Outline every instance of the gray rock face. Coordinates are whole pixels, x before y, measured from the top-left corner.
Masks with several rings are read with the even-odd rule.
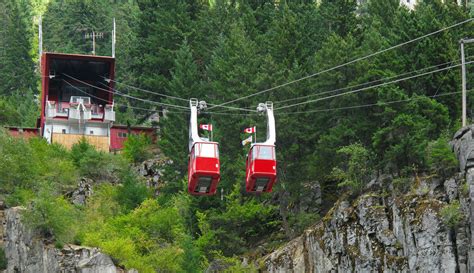
[[[464,127],[457,131],[454,136],[450,144],[460,163],[460,170],[465,171],[469,168],[474,167],[474,138],[473,140],[474,125],[470,125],[465,127]]]
[[[151,188],[155,190],[155,195],[159,194],[161,183],[161,178],[164,173],[166,165],[169,165],[173,163],[170,159],[165,159],[159,152],[156,157],[145,161],[136,166],[136,170],[141,176],[145,177],[146,181],[147,187]]]
[[[474,140],[473,136],[474,130],[474,125],[470,125],[460,129],[455,134],[453,139],[450,144],[459,161],[460,169],[465,175],[466,182],[468,186],[469,195],[469,199],[464,203],[464,207],[469,211],[466,227],[471,235],[465,238],[461,238],[466,241],[466,245],[464,247],[469,249],[467,257],[460,257],[460,260],[467,259],[467,268],[468,272],[474,272],[474,232],[472,232],[474,229],[474,206],[472,205],[474,201]],[[463,266],[459,270],[465,270]]]
[[[110,273],[123,272],[123,270],[115,266],[110,257],[100,252],[97,248],[93,248],[71,245],[67,245],[62,249],[58,249],[53,246],[45,244],[42,239],[37,236],[22,224],[21,219],[21,212],[23,209],[19,207],[16,207],[5,210],[4,228],[5,236],[4,240],[5,254],[8,261],[8,266],[5,273],[15,273],[19,272],[26,273],[50,273],[54,272],[69,273]]]
[[[264,272],[462,272],[474,272],[474,208],[473,204],[474,200],[474,124],[458,130],[450,144],[459,161],[461,173],[456,177],[445,180],[434,177],[413,181],[414,188],[406,195],[382,194],[380,190],[360,196],[353,202],[339,201],[322,221],[299,237],[264,258]],[[455,201],[459,201],[463,218],[455,228],[444,225],[440,211],[444,206]],[[373,179],[371,189],[382,188],[387,185],[389,190],[394,188],[388,182],[392,177],[386,177],[385,182],[380,179]]]
[[[78,205],[84,206],[86,203],[87,198],[89,198],[92,194],[93,193],[92,189],[93,181],[90,179],[82,178],[78,184],[77,188],[71,193],[70,194],[70,199],[73,204]]]
[[[458,229],[451,229],[444,224],[439,211],[451,200],[459,200],[459,186],[464,182],[459,177],[440,182],[434,178],[418,182],[427,188],[422,194],[415,191],[406,195],[392,195],[369,193],[361,196],[352,202],[343,201],[338,202],[322,221],[299,237],[264,258],[265,272],[390,272],[467,272],[468,231],[462,223]],[[467,214],[468,206],[462,206],[463,213]],[[462,202],[467,202],[462,197]]]

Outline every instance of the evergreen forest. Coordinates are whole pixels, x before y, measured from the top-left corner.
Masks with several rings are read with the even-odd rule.
[[[474,38],[474,25],[470,3],[459,4],[454,0],[422,0],[411,11],[398,0],[368,1],[346,0],[97,0],[0,0],[0,197],[9,206],[25,206],[25,220],[42,236],[52,238],[56,247],[71,244],[99,247],[125,269],[135,268],[142,272],[202,272],[217,260],[228,264],[227,272],[256,272],[258,265],[241,263],[242,256],[254,261],[294,238],[319,220],[341,196],[356,196],[376,175],[389,174],[401,179],[422,173],[453,174],[458,166],[447,142],[461,126],[461,95],[460,38]],[[44,52],[92,54],[92,41],[86,34],[103,32],[103,37],[96,39],[96,55],[111,56],[111,34],[114,17],[116,22],[116,90],[141,100],[115,95],[117,124],[157,127],[158,140],[154,143],[144,136],[132,136],[126,143],[122,154],[101,153],[85,141],[78,142],[70,151],[37,138],[25,139],[10,137],[7,127],[35,127],[40,113],[41,76],[39,64],[38,26],[41,17]],[[198,122],[213,124],[213,139],[219,143],[222,176],[215,196],[191,196],[187,192],[189,113],[150,102],[189,107],[188,98],[203,100],[210,106],[237,101],[200,113]],[[278,180],[271,193],[251,194],[245,192],[245,161],[249,147],[240,143],[249,136],[242,130],[256,125],[258,142],[265,139],[266,119],[254,111],[258,104],[267,101],[274,103],[277,135],[276,145]],[[158,189],[150,189],[136,169],[140,162],[158,157],[166,161]],[[466,44],[468,123],[474,118],[474,68],[470,63],[474,57],[474,44]],[[84,207],[71,204],[67,195],[82,178],[94,181],[93,194]],[[154,113],[160,116],[159,122],[148,121]],[[435,34],[411,41],[416,38],[443,29]],[[316,188],[321,192],[320,200],[314,196]]]

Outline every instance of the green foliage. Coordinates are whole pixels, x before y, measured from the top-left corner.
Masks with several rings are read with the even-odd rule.
[[[125,173],[121,178],[122,185],[117,191],[116,197],[116,201],[127,211],[134,209],[138,206],[149,196],[149,192],[146,186],[133,175],[129,173]]]
[[[393,179],[392,184],[395,192],[396,191],[398,193],[407,193],[410,189],[413,184],[413,179],[408,177],[398,177]]]
[[[72,163],[69,159],[68,152],[59,146],[53,145],[49,145],[42,139],[33,138],[28,141],[23,139],[10,137],[6,132],[0,131],[0,159],[2,163],[0,166],[0,191],[7,194],[12,194],[7,198],[8,205],[24,204],[33,194],[41,189],[45,185],[54,185],[50,188],[56,193],[63,192],[71,188],[77,181],[77,173]]]
[[[461,210],[459,201],[458,200],[454,200],[449,204],[446,205],[441,209],[440,214],[443,220],[444,224],[451,228],[454,228],[458,226],[460,222],[464,217],[464,216]]]
[[[29,26],[32,22],[32,18],[28,17],[28,5],[23,5],[22,1],[10,0],[0,2],[0,22],[2,26],[0,30],[0,62],[0,96],[6,95],[8,96],[18,92],[25,93],[29,90],[36,90],[35,84],[36,80],[33,61],[30,55],[31,45],[29,42]]]
[[[189,264],[193,260],[189,261],[184,259],[186,256],[183,249],[191,249],[189,238],[185,231],[183,220],[176,206],[164,207],[160,206],[156,200],[148,199],[142,203],[139,207],[129,213],[110,218],[106,222],[94,223],[94,229],[90,230],[84,234],[84,243],[88,245],[96,246],[100,247],[103,251],[111,255],[127,268],[133,268],[137,269],[141,272],[156,272],[156,270],[167,272],[183,272],[185,268],[190,268],[192,272],[199,268],[199,264]]]
[[[0,96],[0,125],[15,125],[19,124],[21,119],[20,118],[19,114],[14,107],[5,100],[3,100]]]
[[[221,252],[226,256],[231,256],[234,254],[240,254],[248,250],[245,246],[251,246],[261,240],[261,234],[270,233],[278,227],[280,223],[277,215],[277,211],[276,207],[269,204],[265,204],[252,198],[247,200],[242,199],[240,195],[240,187],[236,185],[233,191],[227,198],[227,206],[225,212],[220,212],[213,210],[209,210],[207,214],[198,214],[200,232],[202,234],[197,243],[202,247],[204,252],[210,257],[215,250]]]
[[[150,139],[147,135],[143,134],[135,135],[132,133],[124,143],[123,156],[128,160],[133,163],[141,162],[151,157],[150,147],[151,143]]]
[[[358,193],[363,190],[364,187],[369,180],[373,170],[371,164],[369,151],[363,146],[359,143],[356,143],[342,148],[337,151],[339,154],[343,154],[348,156],[348,160],[347,165],[342,168],[344,169],[338,168],[333,169],[332,175],[342,181],[337,185],[340,187],[346,187],[354,193]]]
[[[300,234],[307,228],[315,223],[321,219],[319,218],[321,218],[319,214],[314,212],[299,212],[298,214],[292,215],[289,216],[289,222],[291,226],[292,226],[294,230],[294,234]]]
[[[139,268],[143,271],[202,271],[213,258],[226,259],[254,248],[259,242],[282,236],[281,222],[285,209],[277,210],[275,202],[294,213],[284,217],[291,230],[298,232],[317,219],[317,215],[307,213],[299,204],[309,196],[304,184],[320,180],[323,193],[323,211],[338,195],[335,181],[355,192],[360,191],[375,171],[400,174],[392,183],[397,192],[407,192],[412,181],[402,175],[428,170],[444,175],[450,173],[455,164],[441,133],[458,120],[460,109],[458,96],[437,96],[457,91],[461,81],[456,69],[417,78],[286,109],[277,115],[278,141],[277,154],[279,179],[273,193],[260,196],[246,195],[243,188],[246,149],[239,146],[242,129],[255,124],[264,133],[264,118],[246,114],[232,115],[232,110],[217,109],[199,115],[199,123],[213,123],[215,140],[220,141],[223,201],[217,196],[186,199],[181,181],[186,180],[188,129],[188,115],[171,108],[166,116],[160,119],[160,148],[174,163],[167,167],[161,179],[165,180],[157,201],[148,201],[149,193],[127,165],[148,158],[149,144],[139,136],[129,138],[122,157],[101,153],[85,142],[75,145],[71,152],[38,140],[27,141],[11,138],[0,132],[0,192],[8,195],[7,204],[31,207],[35,225],[44,233],[51,233],[59,238],[58,243],[72,240],[101,246],[126,266]],[[295,80],[412,39],[469,18],[468,11],[448,1],[421,1],[412,12],[400,6],[398,0],[372,1],[358,7],[355,0],[323,0],[317,5],[310,1],[247,1],[116,1],[44,0],[24,1],[7,0],[0,3],[0,125],[33,126],[38,116],[38,97],[39,77],[35,77],[36,41],[34,16],[44,13],[44,51],[90,54],[92,42],[83,39],[85,33],[104,32],[106,37],[96,41],[98,55],[110,55],[109,34],[113,16],[117,19],[118,38],[116,60],[116,87],[123,93],[158,102],[188,106],[185,102],[131,89],[122,82],[180,98],[196,97],[211,104],[219,104],[285,83],[296,81],[289,85],[236,102],[232,106],[253,109],[259,103],[270,99],[278,107],[310,99],[324,98],[337,88],[342,92],[358,85],[458,59],[458,39],[474,35],[471,23],[441,33],[302,81]],[[77,181],[80,175],[102,182],[110,182],[120,186],[94,186],[94,195],[83,209],[87,222],[73,239],[64,235],[65,220],[79,211],[65,205],[62,197]],[[126,124],[137,124],[147,118],[148,112],[127,107],[117,107],[117,121]],[[149,104],[116,95],[114,99],[118,104],[152,109]],[[236,259],[229,258],[230,271],[243,270]],[[46,197],[60,209],[56,215],[45,201]],[[474,54],[471,48],[466,48],[468,57]],[[296,115],[282,114],[288,112],[301,112]],[[44,194],[45,188],[50,191],[50,197]],[[367,104],[371,107],[352,107]]]
[[[31,207],[27,210],[23,214],[27,224],[31,227],[40,232],[42,235],[47,237],[54,236],[55,242],[60,245],[64,243],[71,242],[79,229],[79,219],[80,212],[66,200],[62,197],[55,196],[49,187],[46,187],[38,193],[37,197],[32,200]]]
[[[427,151],[427,161],[428,165],[433,172],[438,173],[445,176],[449,176],[458,170],[459,164],[454,154],[449,145],[448,140],[446,136],[442,136],[439,138],[429,143]]]
[[[125,169],[128,169],[126,162],[117,157],[107,153],[97,151],[93,145],[89,144],[85,138],[82,138],[81,140],[73,145],[70,152],[70,157],[79,172],[80,175],[99,181],[102,180],[114,180],[118,173]]]
[[[449,118],[447,108],[439,103],[429,98],[423,96],[419,97],[418,96],[404,107],[405,112],[398,114],[390,121],[388,126],[380,129],[373,136],[373,144],[378,156],[380,164],[390,171],[400,173],[404,167],[415,165],[424,168],[426,165],[425,155],[429,140],[440,136],[440,131],[447,127]],[[386,108],[386,115],[393,117],[393,109]]]
[[[8,263],[8,261],[5,254],[5,250],[4,248],[0,248],[0,270],[4,270],[7,269]]]

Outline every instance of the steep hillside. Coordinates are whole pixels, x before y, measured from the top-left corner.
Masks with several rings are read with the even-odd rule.
[[[341,272],[410,272],[414,271],[433,272],[466,272],[473,269],[474,260],[469,258],[472,241],[470,237],[472,227],[470,214],[472,210],[469,192],[473,189],[474,179],[471,161],[474,157],[471,153],[474,142],[472,138],[473,126],[460,129],[451,143],[460,161],[462,172],[453,177],[445,179],[435,175],[414,177],[405,181],[387,176],[383,176],[370,182],[366,192],[351,201],[348,197],[341,198],[320,222],[286,245],[265,257],[260,264],[265,272],[327,272],[334,270]],[[410,186],[408,193],[402,193],[398,190],[403,183]]]

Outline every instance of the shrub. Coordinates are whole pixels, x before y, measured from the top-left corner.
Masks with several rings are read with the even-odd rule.
[[[448,227],[453,228],[457,227],[462,219],[463,219],[463,215],[460,209],[460,204],[458,200],[456,200],[449,204],[445,205],[441,210],[440,213],[444,223],[448,226]]]
[[[364,187],[368,181],[372,172],[372,168],[370,162],[370,156],[369,152],[365,147],[358,143],[356,143],[343,147],[336,152],[348,156],[348,160],[346,164],[339,168],[334,168],[332,172],[332,176],[341,181],[337,186],[347,188],[354,193],[359,193]]]
[[[289,222],[291,226],[295,229],[295,234],[300,234],[307,228],[311,225],[315,223],[321,218],[319,214],[315,212],[297,212],[299,213],[289,215]]]
[[[151,141],[149,137],[145,134],[133,135],[132,133],[124,143],[124,147],[123,152],[124,157],[131,162],[136,163],[141,162],[151,157],[151,153],[149,150],[151,145]]]
[[[413,179],[412,179],[408,177],[399,177],[393,179],[392,184],[395,192],[400,193],[407,193],[410,189],[410,187],[412,184]]]
[[[432,171],[440,174],[444,176],[448,176],[454,174],[458,169],[458,162],[448,143],[447,137],[443,136],[436,140],[429,143],[427,151],[427,162],[429,167]]]
[[[46,190],[49,187],[45,187],[32,202],[30,209],[24,212],[25,221],[29,226],[38,231],[44,236],[48,237],[53,236],[56,242],[60,244],[71,242],[78,230],[80,218],[80,214],[78,210],[66,200],[62,197],[58,197],[51,194],[51,191]]]
[[[184,259],[186,250],[194,249],[188,245],[190,241],[185,229],[183,219],[174,205],[167,207],[160,206],[156,200],[152,199],[147,199],[140,206],[126,214],[111,217],[100,223],[95,224],[93,229],[84,234],[84,243],[93,246],[97,246],[110,255],[127,268],[134,268],[142,272],[183,272],[186,263],[190,264],[190,261]],[[200,269],[195,269],[198,273]]]
[[[199,245],[203,247],[203,251],[208,255],[214,250],[221,251],[223,255],[230,256],[243,253],[248,250],[247,247],[255,245],[258,241],[263,240],[265,236],[277,231],[280,227],[280,220],[277,207],[266,203],[260,202],[253,198],[248,200],[243,200],[240,191],[240,185],[236,183],[233,190],[227,197],[226,207],[225,211],[215,210],[210,210],[205,214],[201,214],[199,220],[199,225],[203,238],[199,240]]]
[[[7,269],[8,262],[6,257],[4,248],[0,248],[0,270],[4,270]]]
[[[0,133],[0,190],[5,193],[12,193],[17,187],[24,188],[31,188],[36,180],[38,179],[38,170],[35,165],[35,158],[33,152],[28,143],[21,139],[17,139],[10,136],[3,129]]]
[[[126,168],[128,163],[119,156],[115,156],[111,154],[97,151],[94,146],[90,145],[84,137],[77,143],[73,145],[70,153],[70,157],[79,171],[80,175],[96,180],[104,180],[113,181],[117,180],[117,173]]]
[[[127,172],[121,177],[122,186],[118,188],[116,198],[116,200],[126,212],[132,210],[140,205],[149,195],[149,191],[145,185],[135,176],[132,174]]]

